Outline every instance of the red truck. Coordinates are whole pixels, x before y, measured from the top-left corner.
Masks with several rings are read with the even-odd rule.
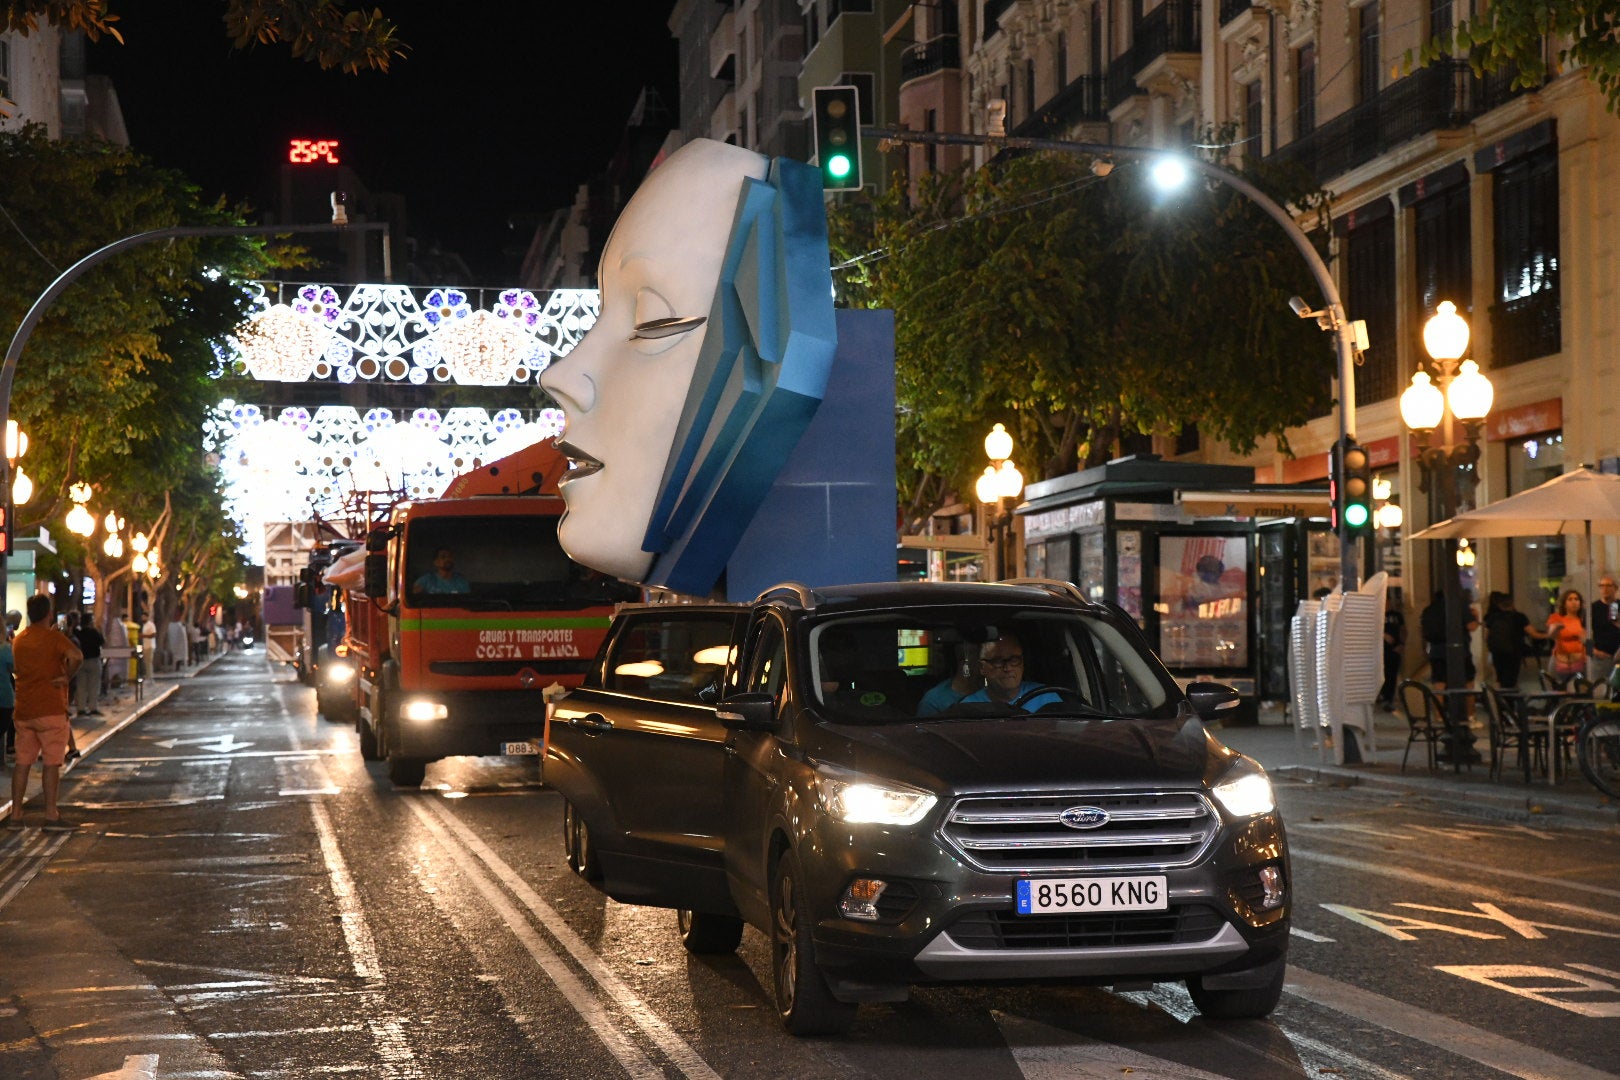
[[[567,466],[566,457],[545,443],[456,477],[439,499],[374,503],[367,514],[363,573],[334,582],[346,589],[346,654],[355,669],[354,702],[361,752],[367,760],[387,760],[389,778],[398,786],[420,785],[428,762],[455,755],[538,755],[542,747],[548,687],[577,687],[600,646],[617,602],[639,597],[639,591],[571,561],[557,542],[557,523],[565,509],[556,482]]]

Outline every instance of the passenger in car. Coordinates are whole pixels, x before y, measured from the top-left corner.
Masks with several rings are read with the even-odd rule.
[[[1011,634],[1004,634],[995,640],[986,643],[980,647],[979,658],[985,684],[983,688],[962,698],[961,704],[988,703],[1012,703],[1039,689],[1041,684],[1024,680],[1025,654],[1021,640]],[[1030,712],[1037,711],[1045,706],[1063,700],[1054,691],[1037,695],[1027,701],[1022,701],[1019,707]]]
[[[980,668],[978,647],[970,643],[962,643],[955,646],[956,660],[951,676],[931,688],[923,697],[917,711],[919,717],[931,716],[942,712],[956,704],[983,686],[983,678]]]

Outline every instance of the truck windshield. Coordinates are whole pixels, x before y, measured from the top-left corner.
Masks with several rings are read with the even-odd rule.
[[[557,539],[557,517],[549,515],[516,516],[490,515],[418,519],[409,524],[405,542],[407,601],[414,607],[459,607],[486,610],[517,610],[536,607],[582,607],[637,598],[636,591],[613,579],[575,563],[564,553]]]
[[[1179,696],[1159,661],[1119,625],[1089,614],[1009,609],[956,609],[947,613],[934,610],[832,619],[817,624],[810,638],[813,692],[830,717],[882,722],[1040,714],[1144,718],[1175,718]]]

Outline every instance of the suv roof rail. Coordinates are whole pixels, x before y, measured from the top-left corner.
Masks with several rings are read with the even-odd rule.
[[[1068,581],[1037,577],[1019,577],[1001,580],[1000,584],[1027,586],[1040,588],[1056,596],[1072,599],[1088,605],[1093,603],[1076,584]]]
[[[796,600],[800,606],[806,610],[812,610],[816,607],[817,595],[813,589],[799,582],[790,581],[781,583],[765,590],[756,598],[755,603],[761,603],[770,598],[780,596]]]

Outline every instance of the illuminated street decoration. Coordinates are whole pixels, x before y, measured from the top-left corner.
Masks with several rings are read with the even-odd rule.
[[[470,291],[439,286],[423,293],[401,285],[358,284],[345,297],[334,286],[300,285],[290,303],[265,295],[264,307],[237,330],[240,363],[256,378],[274,381],[326,380],[421,384],[453,381],[467,385],[500,385],[532,381],[554,359],[569,352],[596,320],[600,302],[596,290],[553,290],[543,300],[527,290],[503,289],[490,309],[475,308]]]
[[[225,485],[227,513],[241,524],[249,558],[262,557],[264,523],[311,520],[314,516],[341,523],[349,494],[358,491],[399,491],[412,498],[435,498],[452,477],[562,432],[561,410],[547,409],[528,415],[512,407],[490,414],[482,408],[418,409],[407,414],[376,407],[362,412],[349,406],[286,407],[270,415],[258,405],[227,402],[220,406],[210,427],[207,448],[217,456]]]

